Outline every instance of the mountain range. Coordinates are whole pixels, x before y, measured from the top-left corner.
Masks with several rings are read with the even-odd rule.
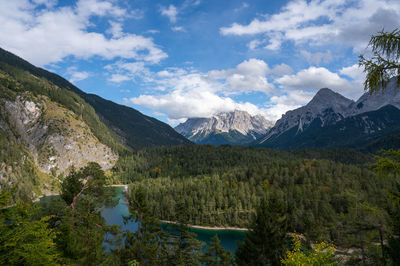
[[[4,187],[16,187],[15,198],[31,198],[39,195],[51,193],[56,190],[59,183],[59,179],[73,169],[78,169],[84,166],[89,162],[96,162],[105,170],[112,169],[121,156],[129,155],[132,151],[153,146],[167,146],[191,144],[192,143],[168,125],[154,118],[147,116],[132,108],[114,103],[93,94],[87,94],[60,76],[35,66],[13,54],[0,48],[0,189]]]
[[[114,132],[116,133],[127,147],[131,149],[138,149],[146,147],[164,145],[179,145],[190,144],[190,141],[183,137],[167,124],[156,119],[145,115],[134,109],[102,98],[94,94],[89,94],[84,92],[62,77],[58,75],[41,68],[36,67],[23,59],[5,50],[0,48],[0,62],[7,65],[12,66],[29,73],[39,78],[43,78],[62,89],[66,89],[74,93],[81,98],[93,108],[100,119],[105,124]]]
[[[208,144],[221,145],[225,144],[236,145],[245,145],[254,141],[259,137],[263,136],[274,124],[270,121],[266,120],[263,116],[259,115],[252,116],[245,111],[236,110],[232,112],[220,113],[208,118],[190,118],[185,122],[178,125],[175,130],[190,140],[198,144]]]
[[[400,90],[397,86],[395,77],[389,82],[387,86],[383,91],[372,94],[368,93],[363,94],[357,101],[350,100],[341,95],[326,88],[319,90],[312,100],[305,106],[286,112],[267,133],[252,144],[253,146],[283,149],[320,148],[349,147],[370,150],[375,150],[381,148],[399,146],[399,143],[394,143],[400,134]]]

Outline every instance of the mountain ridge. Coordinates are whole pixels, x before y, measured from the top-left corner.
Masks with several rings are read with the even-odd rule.
[[[146,147],[162,145],[186,145],[191,143],[167,124],[160,121],[154,118],[147,116],[132,108],[112,102],[94,94],[89,94],[84,92],[74,85],[62,77],[56,74],[41,68],[36,67],[25,60],[1,48],[0,49],[0,61],[28,72],[35,76],[44,78],[61,88],[67,89],[75,93],[92,106],[97,114],[107,126],[113,130],[113,132],[122,138],[124,143],[131,149],[138,149]]]
[[[365,93],[356,101],[348,99],[341,95],[326,88],[319,90],[310,102],[305,106],[286,112],[264,136],[256,140],[252,145],[257,146],[281,149],[320,148],[345,147],[355,147],[355,142],[362,146],[366,144],[356,140],[357,137],[365,142],[373,139],[379,144],[378,136],[387,138],[391,133],[396,134],[398,129],[400,133],[400,122],[393,118],[389,121],[384,121],[388,124],[382,124],[380,120],[387,116],[391,116],[395,113],[400,109],[400,90],[396,86],[393,79],[384,90],[384,93],[373,94]],[[353,135],[346,135],[344,131],[351,131]],[[399,123],[399,128],[397,129],[397,123]],[[323,138],[331,140],[328,142]]]
[[[256,115],[252,116],[245,111],[235,110],[231,112],[225,112],[219,113],[208,118],[190,118],[185,122],[178,125],[175,130],[192,141],[199,144],[209,144],[220,145],[224,144],[237,145],[243,145],[252,142],[258,137],[265,133],[268,128],[272,126],[272,122],[267,120],[262,115]]]

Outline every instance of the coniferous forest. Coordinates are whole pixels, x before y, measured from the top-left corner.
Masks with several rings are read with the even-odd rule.
[[[257,265],[400,265],[400,154],[397,128],[390,134],[369,139],[365,146],[348,148],[285,150],[263,148],[259,146],[199,145],[192,143],[163,122],[143,115],[134,109],[111,102],[92,94],[85,93],[62,78],[43,69],[39,69],[14,55],[1,49],[0,58],[0,265]],[[383,30],[372,37],[368,45],[374,55],[370,58],[360,55],[359,62],[365,73],[365,90],[371,93],[383,90],[390,81],[395,81],[400,88],[400,29],[388,33]],[[233,252],[224,248],[217,233],[208,244],[199,240],[193,230],[195,226],[220,230],[228,228],[245,231],[244,238]],[[123,225],[109,224],[103,215],[104,209],[116,207],[121,199],[125,199],[129,214],[122,216]],[[89,146],[85,152],[105,155],[96,162],[89,161],[82,168],[76,167],[73,158],[86,159],[70,151],[73,143],[79,146]],[[69,157],[57,153],[54,147],[68,146]],[[60,111],[64,114],[51,119],[41,114]],[[126,187],[123,196],[119,195],[113,185]],[[55,162],[65,163],[65,171],[60,171]],[[94,141],[88,144],[82,141],[81,135]],[[52,148],[44,149],[46,141],[54,144]],[[131,223],[135,224],[134,231],[125,226]],[[70,144],[63,143],[69,136],[73,140]],[[62,123],[68,124],[71,130],[64,130]],[[37,151],[46,151],[46,156]]]

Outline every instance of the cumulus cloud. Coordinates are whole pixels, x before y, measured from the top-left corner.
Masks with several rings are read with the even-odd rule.
[[[146,67],[144,62],[130,62],[118,61],[118,62],[111,64],[105,66],[104,69],[106,69],[112,75],[107,78],[108,81],[116,83],[119,83],[130,80],[134,80],[138,77],[140,77],[140,79],[144,79],[149,76],[150,72],[150,70]]]
[[[329,49],[328,52],[325,53],[321,52],[317,52],[313,53],[305,50],[301,50],[300,53],[307,61],[309,64],[314,65],[319,65],[322,63],[328,63],[332,61],[333,57]]]
[[[293,73],[293,69],[288,65],[284,63],[276,65],[269,71],[269,72],[274,75],[279,76],[288,75],[286,74],[291,74]]]
[[[69,76],[69,80],[72,84],[73,83],[86,79],[90,76],[90,73],[85,71],[78,71],[76,67],[72,66],[74,67],[69,67],[66,72],[66,75]]]
[[[150,108],[156,111],[166,113],[169,123],[176,123],[190,117],[208,117],[216,113],[232,111],[236,109],[247,111],[251,114],[260,114],[267,116],[266,109],[255,105],[249,102],[236,101],[228,95],[233,94],[240,94],[258,91],[259,92],[270,93],[274,86],[267,82],[266,76],[269,70],[268,66],[263,60],[255,59],[250,59],[244,61],[233,68],[225,70],[215,70],[204,73],[199,72],[192,68],[168,68],[155,73],[148,73],[144,80],[153,91],[162,88],[163,93],[147,94],[143,94],[128,100],[131,104],[143,106]]]
[[[308,90],[318,90],[325,87],[329,88],[342,94],[347,97],[355,99],[361,95],[363,91],[361,84],[359,80],[352,82],[340,76],[336,73],[334,73],[323,67],[310,67],[310,68],[301,70],[295,74],[291,75],[285,75],[274,80],[282,86],[286,88],[290,88]]]
[[[95,16],[109,19],[111,21],[121,21],[125,16],[129,16],[126,11],[110,1],[94,0],[79,0],[75,6],[39,9],[38,1],[34,2],[23,0],[15,0],[13,1],[0,1],[0,36],[0,46],[15,53],[40,66],[58,62],[69,56],[87,59],[94,56],[99,56],[105,59],[113,59],[117,57],[128,59],[142,60],[151,63],[157,63],[168,56],[151,39],[135,34],[122,33],[120,22],[112,22],[110,30],[114,37],[108,38],[103,34],[89,30],[91,26],[90,19]],[[39,1],[45,3],[51,3],[51,1]]]
[[[316,93],[313,91],[297,90],[290,90],[278,95],[274,96],[270,98],[270,105],[264,112],[266,117],[273,121],[280,119],[282,115],[286,113],[287,111],[295,109],[300,107],[308,103]]]
[[[354,80],[365,80],[365,73],[364,73],[362,68],[357,64],[355,64],[353,65],[348,67],[344,67],[338,72],[341,74],[349,77],[353,79]]]
[[[259,18],[254,18],[248,25],[244,24],[234,23],[227,27],[221,27],[220,32],[224,35],[264,35],[266,39],[255,42],[250,42],[249,46],[254,48],[257,43],[268,41],[269,43],[266,48],[274,50],[278,49],[284,41],[292,41],[297,44],[306,43],[310,43],[318,45],[322,45],[335,43],[346,44],[354,47],[358,50],[364,49],[369,40],[370,36],[383,28],[386,30],[392,30],[396,28],[400,19],[400,2],[396,0],[358,0],[349,2],[342,0],[338,1],[326,0],[316,1],[292,0],[278,12],[274,14],[268,14]]]
[[[178,12],[177,8],[173,5],[172,4],[168,6],[170,7],[161,7],[160,10],[161,15],[165,16],[169,19],[171,23],[175,23],[177,19]]]
[[[221,80],[225,81],[227,90],[233,92],[237,91],[242,92],[260,91],[261,92],[268,93],[275,89],[274,88],[273,84],[269,83],[266,76],[269,70],[268,65],[262,60],[251,58],[253,59],[246,60],[239,64],[234,68],[226,70],[213,70],[208,73],[208,77],[212,79]]]

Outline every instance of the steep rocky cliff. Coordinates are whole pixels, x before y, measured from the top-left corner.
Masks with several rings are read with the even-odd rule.
[[[57,191],[59,174],[68,174],[70,169],[83,167],[89,162],[96,162],[105,170],[110,169],[116,162],[118,158],[117,150],[122,145],[117,138],[113,137],[112,132],[104,125],[91,107],[75,94],[64,89],[58,87],[46,80],[32,75],[24,71],[0,64],[0,187],[16,187],[15,199],[20,198],[31,199],[43,194],[49,194]]]
[[[6,125],[17,135],[21,142],[31,153],[39,170],[45,173],[53,173],[58,174],[63,173],[71,167],[79,168],[85,166],[89,161],[97,162],[105,170],[111,168],[114,164],[118,157],[110,148],[99,142],[90,129],[76,114],[51,101],[45,96],[38,96],[36,97],[29,93],[24,93],[15,97],[15,101],[0,99],[2,116],[7,117]]]

